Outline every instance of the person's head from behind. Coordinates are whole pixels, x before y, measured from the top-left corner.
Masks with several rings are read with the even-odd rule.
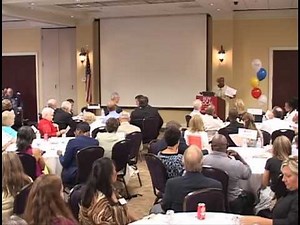
[[[214,116],[215,114],[215,106],[211,104],[212,105],[210,105],[206,108],[205,113],[208,115]]]
[[[72,104],[68,101],[63,101],[61,105],[61,109],[66,112],[69,113],[71,113],[72,108]]]
[[[148,104],[148,97],[146,96],[141,96],[139,102],[139,106],[142,108],[146,107]]]
[[[83,135],[88,136],[90,136],[90,127],[88,123],[86,122],[81,122],[76,125],[75,135],[76,137],[79,136]]]
[[[21,189],[25,184],[30,182],[30,178],[24,173],[24,170],[22,164],[18,155],[14,152],[3,152],[2,155],[2,192],[4,196],[8,196],[10,194],[14,197],[16,196],[17,192],[21,190]]]
[[[2,102],[2,112],[7,110],[8,111],[12,110],[13,108],[11,101],[8,99],[3,99]]]
[[[90,112],[84,112],[83,115],[83,121],[89,123],[87,124],[91,124],[96,121],[96,117],[94,113]]]
[[[191,132],[195,132],[204,131],[204,123],[201,116],[197,114],[195,115],[193,115],[189,122],[189,128]]]
[[[202,101],[198,99],[196,99],[193,103],[193,109],[196,110],[200,111],[202,106]]]
[[[286,112],[290,112],[298,108],[298,99],[294,98],[291,99],[285,102],[284,108]]]
[[[111,100],[111,102],[110,100],[107,104],[107,109],[109,112],[116,111],[116,103],[115,102]]]
[[[61,216],[69,219],[74,220],[71,212],[64,201],[63,196],[63,187],[61,179],[59,176],[52,174],[48,174],[39,176],[34,182],[30,191],[24,214],[24,219],[30,224],[53,224],[53,219]]]
[[[44,107],[41,113],[42,117],[42,118],[52,122],[54,114],[54,109],[49,107],[45,107],[45,109]]]
[[[49,99],[47,103],[47,107],[49,107],[55,110],[57,107],[57,100],[55,99]]]
[[[221,77],[217,78],[217,84],[219,88],[221,88],[225,86],[225,81],[224,77]]]
[[[225,136],[221,134],[215,134],[212,139],[211,143],[211,147],[212,151],[222,152],[226,153],[228,144],[227,140]]]
[[[15,114],[13,110],[8,111],[7,109],[7,111],[3,111],[2,114],[2,126],[6,126],[10,127],[14,124],[15,118]]]
[[[75,101],[73,99],[69,98],[70,99],[66,99],[66,101],[70,102],[72,106],[72,108],[73,108]]]
[[[119,126],[119,122],[118,119],[114,118],[109,118],[106,122],[106,129],[108,133],[113,133],[117,132]]]
[[[202,171],[203,159],[203,154],[199,147],[198,147],[195,145],[191,145],[185,150],[183,159],[183,163],[184,167],[187,172],[200,172]]]
[[[243,116],[242,119],[244,123],[245,128],[248,129],[252,129],[256,130],[256,127],[254,117],[251,113],[246,112]]]
[[[171,128],[169,127],[174,127],[178,129],[179,131],[181,127],[181,125],[179,124],[180,123],[174,120],[172,120],[166,123],[166,129]]]
[[[265,114],[265,116],[267,120],[272,119],[274,118],[274,114],[273,114],[272,110],[267,110]]]
[[[289,158],[283,161],[281,167],[281,171],[283,175],[282,181],[284,182],[287,189],[291,191],[298,190],[298,156],[289,156]]]
[[[123,110],[120,114],[119,118],[119,122],[121,123],[125,122],[129,122],[130,120],[130,113],[126,111]]]
[[[240,114],[245,112],[245,107],[244,103],[242,99],[236,99],[234,104],[236,109],[237,109],[239,115]]]
[[[120,96],[118,92],[113,92],[111,95],[111,101],[112,101],[116,104],[118,104],[120,99]]]
[[[113,162],[110,158],[104,157],[103,158],[97,159],[93,164],[91,172],[88,178],[86,188],[83,193],[82,196],[82,204],[83,206],[88,208],[90,205],[95,195],[99,190],[101,192],[110,200],[113,192],[112,184],[116,182],[117,178],[117,173]]]
[[[25,151],[29,148],[30,148],[32,143],[36,136],[33,130],[30,126],[23,126],[18,130],[17,135],[17,141],[16,139],[17,150],[21,152]]]
[[[144,96],[142,95],[136,95],[135,98],[136,106],[139,106],[140,105],[139,101],[140,103],[140,98]]]
[[[173,126],[172,126],[168,128],[167,128],[164,134],[164,138],[166,142],[168,147],[172,147],[177,146],[177,148],[179,144],[179,140],[181,136],[181,133],[179,129]]]
[[[229,111],[228,117],[230,122],[233,122],[237,120],[238,116],[238,112],[236,108],[231,108]]]
[[[273,107],[272,112],[274,116],[274,118],[284,119],[283,118],[284,113],[282,108],[278,106],[274,106],[276,107]]]
[[[291,143],[289,139],[289,138],[285,137],[287,136],[282,135],[276,138],[272,144],[273,151],[273,155],[277,158],[281,160],[287,159],[290,154],[291,156],[292,148]]]

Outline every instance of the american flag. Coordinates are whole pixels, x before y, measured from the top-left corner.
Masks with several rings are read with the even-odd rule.
[[[90,66],[89,55],[87,54],[86,68],[85,73],[86,78],[85,81],[86,100],[87,103],[91,103],[92,102],[92,98],[91,81],[91,70]]]

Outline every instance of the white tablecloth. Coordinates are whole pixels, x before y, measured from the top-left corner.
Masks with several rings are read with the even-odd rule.
[[[196,212],[192,212],[186,213],[180,212],[182,213],[176,213],[171,216],[171,219],[169,215],[159,214],[147,216],[142,219],[129,224],[130,225],[162,225],[166,224],[181,225],[191,225],[195,224],[204,225],[238,225],[239,223],[239,215],[224,213],[219,213],[207,212],[204,220],[199,220],[196,216]]]

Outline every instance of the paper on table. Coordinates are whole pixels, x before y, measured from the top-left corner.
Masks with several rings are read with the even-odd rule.
[[[257,130],[253,130],[249,129],[239,128],[238,131],[238,135],[243,138],[251,139],[256,140],[257,138]]]
[[[243,145],[244,139],[240,136],[238,135],[240,134],[229,134],[229,136],[235,144],[236,146],[241,147]]]
[[[225,90],[225,95],[229,97],[232,97],[236,95],[237,91],[237,90],[228,86],[227,87]]]
[[[67,126],[66,130],[66,134],[70,129],[70,126]]]

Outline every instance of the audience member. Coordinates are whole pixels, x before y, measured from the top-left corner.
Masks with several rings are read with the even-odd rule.
[[[6,94],[4,98],[8,99],[10,100],[12,104],[12,108],[14,109],[15,113],[16,113],[19,107],[22,108],[23,106],[23,104],[20,97],[20,93],[18,91],[16,95],[15,96],[13,89],[11,88],[7,88]]]
[[[44,225],[48,224],[59,225],[76,225],[77,223],[70,210],[63,198],[63,188],[61,179],[56,175],[50,174],[38,177],[34,182],[29,194],[27,203],[25,209],[24,215],[24,219],[28,222],[29,225]]]
[[[115,106],[115,109],[114,109],[118,114],[122,112],[121,106],[120,108],[118,105],[120,99],[120,95],[116,92],[113,92],[111,95],[110,104]],[[108,106],[103,108],[104,110],[104,112],[105,116],[109,114],[110,110],[109,112]]]
[[[209,155],[205,156],[203,161],[204,165],[212,166],[212,167],[220,169],[227,172],[229,177],[228,188],[228,199],[230,211],[233,213],[242,214],[249,214],[253,213],[253,207],[254,199],[254,195],[241,189],[239,182],[241,180],[245,180],[249,179],[252,173],[250,167],[240,155],[236,152],[232,150],[227,150],[227,140],[225,136],[220,134],[216,134],[213,138],[211,143],[212,151]],[[233,159],[229,157],[235,158]]]
[[[261,126],[261,130],[263,130],[271,134],[273,133],[273,131],[281,129],[293,129],[289,126],[291,125],[286,121],[283,120],[283,111],[281,107],[275,106],[272,110],[272,112],[274,116],[274,118],[264,121]]]
[[[13,109],[11,101],[8,99],[3,99],[2,102],[2,112],[7,111],[11,111]]]
[[[102,123],[104,122],[100,119],[97,119],[97,118],[94,113],[90,112],[84,112],[83,115],[83,121],[87,122],[90,126],[90,133],[92,136],[92,132],[97,128],[106,126]]]
[[[241,122],[240,124],[237,120],[238,118],[238,112],[236,108],[231,108],[229,111],[229,124],[226,126],[220,129],[219,129],[218,133],[223,135],[226,137],[228,144],[229,147],[236,147],[236,145],[232,140],[229,135],[232,134],[237,134],[239,128],[244,128],[244,126]]]
[[[234,103],[234,105],[237,110],[238,114],[238,119],[240,123],[242,120],[243,115],[247,112],[246,111],[244,103],[242,99],[236,99]]]
[[[105,150],[104,153],[104,157],[112,158],[111,157],[112,153],[112,149],[115,143],[124,139],[125,139],[125,134],[120,132],[117,133],[117,132],[119,125],[119,121],[115,118],[109,118],[106,122],[106,131],[108,132],[100,132],[98,133],[96,138],[98,139],[100,147],[101,146]]]
[[[207,188],[222,188],[222,184],[218,181],[205,176],[201,173],[202,169],[203,161],[203,155],[200,149],[196,146],[192,144],[184,153],[184,160],[183,162],[185,170],[185,175],[172,178],[167,180],[165,191],[161,205],[162,209],[165,211],[169,210],[173,210],[176,212],[181,212],[183,209],[183,205],[184,197],[189,193],[200,189]]]
[[[17,131],[12,128],[13,125],[15,120],[15,114],[13,110],[9,111],[6,111],[2,112],[2,133],[5,133],[9,135],[10,137],[15,139],[17,136]]]
[[[262,132],[258,129],[257,128],[255,122],[254,116],[251,113],[245,112],[241,118],[244,123],[244,127],[247,129],[256,130],[257,132],[257,138],[254,140],[248,140],[253,143],[249,143],[248,146],[255,147],[255,146],[259,147],[263,147],[263,136]],[[261,142],[260,146],[257,146],[257,142],[259,138]]]
[[[151,146],[153,155],[154,154],[156,154],[160,151],[167,148],[168,146],[164,137],[160,139],[155,143],[154,142]],[[185,150],[188,148],[188,144],[187,146],[184,136],[183,138],[183,134],[182,132],[179,140],[178,153],[183,155]],[[181,129],[181,125],[176,121],[172,120],[168,122],[167,122],[166,126],[166,130],[172,127],[174,127],[179,130]]]
[[[167,147],[158,153],[158,156],[162,161],[166,168],[167,172],[168,178],[172,178],[177,176],[181,176],[183,172],[182,158],[182,154],[178,153],[179,140],[181,136],[181,134],[180,130],[173,126],[172,126],[167,129],[166,130],[164,134],[164,139],[167,145]]]
[[[49,107],[53,109],[55,111],[57,108],[57,100],[55,99],[49,99],[47,102],[47,107]]]
[[[66,133],[66,131],[65,129],[59,130],[58,129],[53,123],[53,119],[54,111],[53,109],[49,107],[44,107],[41,114],[42,118],[42,119],[39,120],[38,124],[38,128],[40,133],[43,138],[46,133],[48,136],[49,137],[56,137],[60,136],[65,133]]]
[[[142,96],[143,98],[143,95],[136,95],[135,98],[135,102],[137,107],[139,107],[139,102]]]
[[[41,150],[36,148],[32,148],[32,146],[31,145],[35,137],[35,134],[31,127],[27,126],[22,126],[18,131],[17,135],[17,139],[16,143],[17,147],[17,151],[31,155],[35,157],[36,161],[36,175],[37,177],[43,174],[43,170],[45,169],[45,162],[43,157],[42,156],[42,152]]]
[[[282,181],[284,182],[287,189],[289,190],[287,195],[279,199],[276,203],[272,211],[272,219],[255,216],[246,216],[240,217],[239,224],[246,225],[260,224],[263,225],[298,225],[298,157],[291,157],[291,155],[288,159],[284,160],[281,166],[281,171],[283,175]]]
[[[74,113],[74,105],[75,101],[71,98],[70,98],[65,101],[67,101],[71,103],[71,108],[70,112],[73,117]]]
[[[190,114],[190,116],[199,115],[201,116],[201,113],[202,101],[198,99],[196,99],[193,103],[193,110]]]
[[[29,176],[24,173],[23,167],[18,155],[13,152],[3,152],[2,155],[2,224],[6,224],[6,222],[13,213],[13,209],[14,199],[17,194],[25,185],[29,184],[32,180]]]
[[[187,130],[184,133],[184,137],[187,144],[187,145],[196,144],[202,150],[206,149],[207,150],[209,149],[209,145],[208,136],[206,132],[205,133],[204,124],[202,118],[200,115],[194,115],[189,122],[189,126]],[[193,138],[194,137],[198,137],[198,142],[196,143],[194,143]]]
[[[118,128],[117,132],[122,132],[126,134],[126,135],[137,131],[137,132],[141,132],[141,129],[138,127],[129,123],[130,119],[130,113],[126,112],[127,111],[122,111],[119,118],[120,126]]]
[[[120,115],[121,114],[117,113],[116,108],[116,106],[114,102],[113,101],[109,101],[107,104],[108,115],[107,113],[103,120],[103,124],[104,123],[110,118],[114,118],[118,119]]]
[[[127,225],[137,219],[132,215],[128,209],[126,201],[117,192],[113,186],[117,179],[117,173],[114,165],[112,160],[108,158],[104,157],[96,160],[93,164],[92,170],[87,182],[81,200],[82,198],[79,214],[79,220],[80,224],[106,224]]]
[[[64,155],[62,155],[62,151],[58,149],[57,153],[59,156],[59,160],[63,168],[61,175],[61,176],[63,183],[71,184],[75,185],[76,183],[77,169],[78,169],[76,159],[76,155],[78,151],[86,147],[97,146],[99,146],[99,142],[95,139],[90,137],[90,128],[89,124],[85,122],[82,122],[77,124],[75,132],[75,138],[70,140],[69,141],[66,147],[66,149]]]
[[[217,116],[215,110],[215,106],[211,104],[206,108],[205,113],[202,117],[202,118],[204,125],[205,131],[207,132],[208,136],[208,140],[210,141],[217,131],[224,126],[224,122]]]
[[[72,106],[70,102],[66,101],[63,101],[61,105],[61,108],[56,109],[55,113],[54,114],[53,121],[58,125],[59,129],[65,131],[67,127],[71,128],[67,131],[66,136],[70,137],[74,137],[76,135],[74,134],[76,127],[76,122],[72,119],[71,110]]]
[[[270,185],[271,190],[275,193],[276,198],[278,199],[283,196],[285,196],[287,191],[285,187],[281,181],[281,177],[279,176],[281,172],[280,169],[282,162],[286,159],[291,155],[291,143],[289,139],[285,136],[282,135],[277,137],[272,145],[272,152],[273,156],[266,161],[264,174],[263,175],[262,184],[262,188],[266,188],[265,187]]]
[[[298,99],[294,98],[292,99],[291,99],[285,102],[284,109],[285,109],[285,113],[286,113],[284,117],[284,120],[290,123],[294,122],[293,121],[293,117],[299,112],[297,111],[298,105]]]

